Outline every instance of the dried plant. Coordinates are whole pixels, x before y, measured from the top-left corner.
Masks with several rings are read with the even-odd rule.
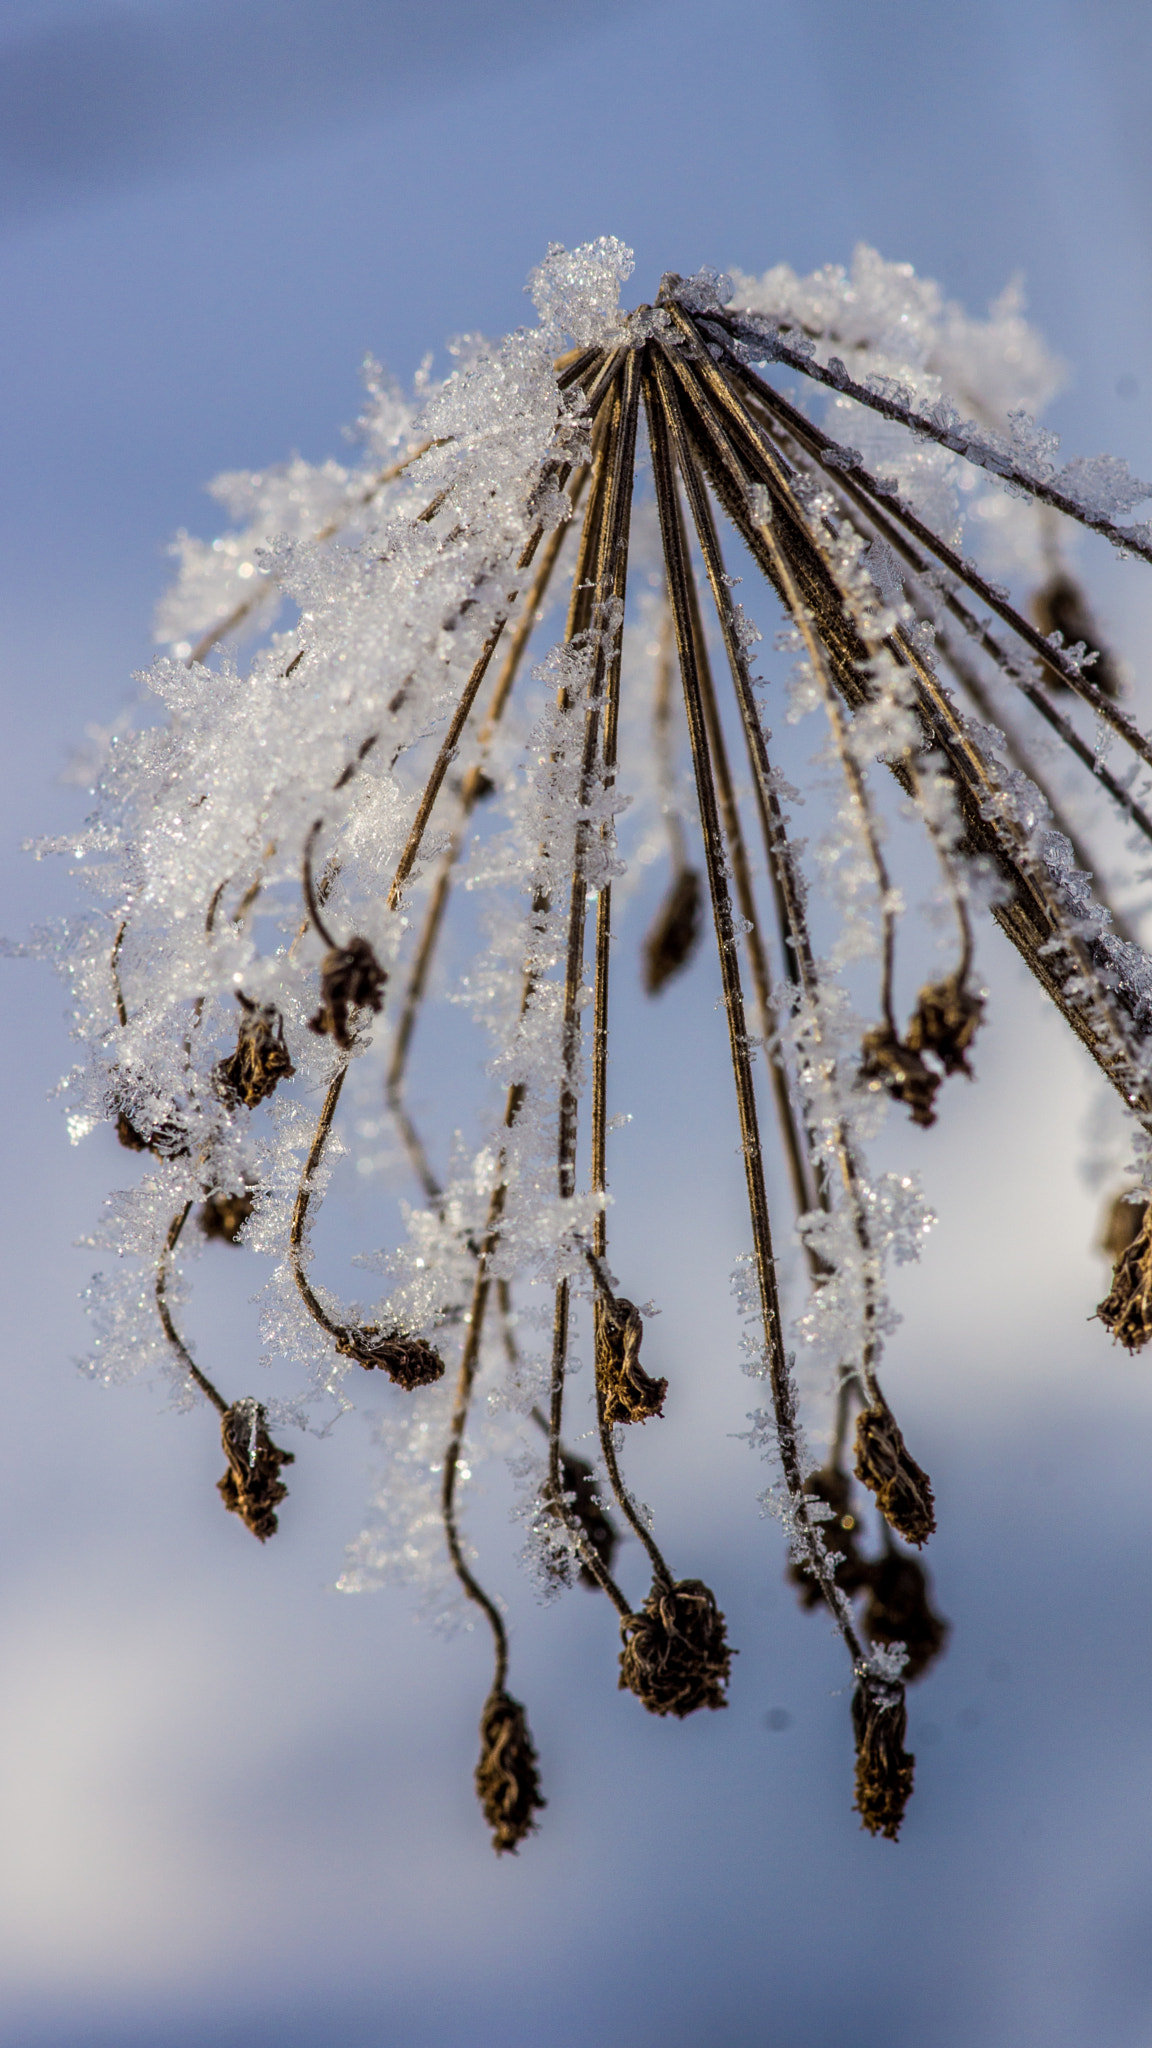
[[[914,1174],[875,1174],[866,1145],[893,1102],[925,1129],[971,1064],[986,1001],[974,965],[977,916],[997,924],[1116,1091],[1143,1142],[1152,1122],[1152,965],[1087,872],[1099,865],[1039,764],[1041,735],[1127,832],[1152,840],[1146,785],[1152,745],[1133,720],[1068,552],[1077,527],[1152,562],[1152,528],[1129,517],[1150,490],[1109,457],[1056,466],[1056,443],[1032,419],[1055,385],[1052,363],[1010,299],[973,322],[902,267],[860,251],[852,274],[665,277],[655,304],[619,311],[629,252],[609,239],[571,253],[554,248],[531,282],[539,323],[496,345],[464,343],[452,374],[406,398],[373,371],[360,468],[300,464],[229,483],[238,528],[211,547],[188,540],[151,680],[170,727],[119,740],[103,765],[85,869],[102,899],[53,950],[68,972],[90,1064],[69,1090],[75,1129],[109,1118],[142,1172],[111,1213],[120,1279],[98,1290],[98,1369],[110,1378],[158,1360],[219,1411],[230,1468],[221,1492],[261,1540],[275,1528],[283,1464],[255,1401],[227,1404],[196,1364],[173,1321],[189,1253],[222,1236],[275,1261],[263,1299],[266,1349],[309,1369],[308,1401],[349,1405],[352,1366],[385,1371],[387,1479],[340,1583],[351,1590],[406,1572],[440,1604],[445,1570],[491,1633],[495,1663],[476,1785],[498,1851],[517,1848],[543,1804],[525,1710],[507,1693],[508,1631],[462,1532],[464,1484],[484,1450],[509,1449],[527,1475],[528,1552],[547,1595],[580,1577],[605,1592],[621,1623],[620,1683],[658,1717],[725,1705],[732,1657],[715,1597],[697,1578],[676,1578],[620,1470],[626,1424],[657,1421],[676,1391],[639,1363],[645,1312],[619,1291],[608,1256],[608,1060],[614,907],[666,840],[669,865],[640,966],[662,1025],[710,910],[746,1185],[751,1253],[739,1268],[747,1368],[766,1390],[749,1435],[777,1464],[769,1499],[785,1523],[801,1598],[836,1623],[855,1679],[856,1806],[867,1830],[895,1838],[912,1785],[904,1689],[944,1647],[924,1568],[893,1541],[922,1545],[934,1527],[933,1493],[880,1386],[888,1259],[914,1256],[929,1221]],[[417,1192],[405,1242],[380,1254],[385,1293],[365,1315],[317,1279],[311,1227],[336,1165],[342,1097],[354,1063],[370,1063],[388,988],[382,1094]],[[406,1089],[418,1027],[441,977],[487,1033],[497,1087],[441,1170]],[[762,714],[756,624],[734,596],[733,562],[758,575],[792,672],[792,716],[821,720],[814,846],[793,836],[794,803]],[[927,979],[892,873],[890,843],[922,834],[950,951]],[[1152,1337],[1149,1232],[1140,1205],[1100,1319],[1130,1349]],[[964,519],[995,498],[1028,609],[961,551]],[[565,1444],[571,1353],[592,1342],[599,1463]],[[795,1215],[770,1219],[760,1136],[766,1103],[778,1129]],[[460,883],[487,934],[463,975],[441,951]],[[790,1350],[777,1247],[796,1230],[811,1280]],[[618,1584],[610,1498],[653,1573],[639,1609]],[[799,1416],[834,1387],[833,1449],[817,1470]],[[551,1302],[546,1356],[523,1352],[520,1301]],[[872,1556],[846,1461],[853,1412],[855,1473],[881,1536]],[[248,630],[263,635],[242,673],[235,649]],[[533,1416],[547,1455],[524,1449]],[[635,485],[644,446],[653,488]]]

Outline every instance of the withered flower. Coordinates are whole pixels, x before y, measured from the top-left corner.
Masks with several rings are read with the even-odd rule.
[[[200,1209],[197,1220],[202,1233],[206,1239],[238,1243],[241,1229],[253,1211],[253,1198],[249,1192],[233,1193],[214,1191],[205,1201]]]
[[[364,1368],[385,1370],[394,1382],[408,1391],[433,1383],[443,1377],[444,1363],[438,1352],[424,1340],[395,1329],[385,1333],[374,1325],[342,1327],[335,1338],[335,1348],[342,1355],[353,1359]]]
[[[382,1009],[382,992],[388,974],[380,965],[369,941],[355,935],[345,946],[332,946],[326,954],[321,964],[321,1003],[315,1015],[308,1020],[309,1029],[320,1035],[330,1035],[341,1050],[349,1050],[354,1042],[347,1028],[349,1011],[356,1008],[366,1008],[377,1013]]]
[[[915,1758],[903,1748],[908,1723],[903,1685],[883,1683],[867,1675],[859,1680],[851,1703],[856,1746],[855,1805],[865,1830],[896,1841],[906,1805],[913,1788]]]
[[[870,1641],[886,1645],[901,1641],[909,1652],[903,1676],[906,1682],[913,1682],[923,1675],[941,1653],[950,1633],[950,1624],[935,1612],[930,1603],[928,1576],[919,1560],[893,1549],[863,1568],[862,1582],[867,1585],[868,1595],[863,1614],[863,1629]]]
[[[259,1006],[237,990],[237,999],[245,1013],[240,1024],[236,1051],[227,1060],[217,1063],[214,1077],[221,1096],[231,1106],[240,1101],[250,1110],[272,1094],[281,1079],[289,1078],[296,1072],[284,1041],[283,1017],[273,1004]]]
[[[120,1111],[117,1118],[116,1127],[119,1143],[126,1149],[139,1152],[149,1149],[149,1142],[140,1134],[124,1111]]]
[[[696,949],[702,930],[702,880],[695,870],[683,867],[675,876],[643,944],[643,986],[649,997],[657,994],[671,978],[687,965]]]
[[[936,1057],[948,1075],[959,1072],[970,1075],[967,1054],[982,1019],[984,999],[969,989],[961,972],[955,972],[941,981],[925,985],[920,991],[917,1008],[909,1024],[907,1042],[909,1049],[918,1055],[928,1051]],[[924,1121],[913,1110],[914,1120]]]
[[[864,1583],[869,1568],[857,1551],[859,1531],[857,1520],[851,1511],[851,1485],[846,1475],[831,1465],[810,1475],[805,1483],[805,1494],[824,1503],[832,1510],[831,1516],[817,1524],[822,1533],[827,1554],[840,1556],[831,1573],[836,1584],[849,1597]],[[800,1562],[793,1560],[788,1567],[788,1577],[797,1589],[802,1607],[810,1611],[822,1603],[824,1596],[820,1583]]]
[[[154,1125],[149,1136],[145,1137],[127,1111],[114,1102],[113,1109],[116,1114],[116,1130],[119,1143],[126,1149],[133,1151],[148,1151],[159,1160],[173,1160],[189,1156],[191,1148],[189,1133],[184,1124],[176,1118],[165,1119]]]
[[[935,1530],[933,1491],[928,1477],[908,1453],[899,1427],[886,1403],[880,1400],[862,1409],[858,1415],[855,1436],[855,1471],[858,1478],[871,1490],[886,1521],[908,1542],[919,1547]]]
[[[1104,695],[1113,700],[1120,696],[1120,679],[1114,662],[1107,650],[1100,646],[1099,635],[1082,589],[1064,569],[1057,569],[1047,582],[1032,595],[1029,608],[1039,632],[1046,638],[1059,632],[1064,647],[1070,649],[1081,644],[1096,652],[1096,659],[1085,669],[1091,680]],[[1060,676],[1049,676],[1050,687],[1067,688]]]
[[[643,1329],[640,1312],[629,1300],[618,1296],[611,1304],[602,1302],[597,1328],[596,1353],[596,1372],[606,1424],[642,1422],[661,1415],[668,1384],[666,1378],[650,1378],[638,1361]]]
[[[622,1619],[619,1688],[631,1690],[651,1713],[682,1718],[703,1707],[718,1709],[728,1705],[725,1691],[729,1677],[732,1652],[727,1644],[724,1616],[717,1607],[714,1596],[702,1581],[692,1579],[662,1585],[654,1582],[641,1610]]]
[[[263,1543],[278,1529],[277,1508],[289,1491],[278,1475],[281,1467],[295,1461],[294,1454],[280,1449],[271,1440],[265,1427],[265,1407],[250,1398],[234,1402],[222,1416],[221,1431],[222,1442],[229,1467],[217,1486],[227,1509],[239,1515],[252,1533]]]
[[[1115,1340],[1131,1352],[1142,1349],[1152,1335],[1152,1229],[1147,1211],[1139,1231],[1116,1262],[1111,1290],[1097,1308],[1098,1316]]]
[[[880,1085],[893,1100],[903,1103],[909,1108],[913,1122],[923,1127],[930,1127],[935,1121],[934,1100],[942,1078],[926,1065],[919,1051],[910,1043],[902,1043],[889,1025],[883,1024],[866,1032],[863,1039],[860,1078],[867,1084]]]
[[[513,1852],[537,1826],[534,1815],[548,1803],[541,1797],[536,1755],[523,1706],[500,1687],[494,1687],[484,1706],[480,1725],[481,1753],[475,1772],[476,1790],[498,1854]]]

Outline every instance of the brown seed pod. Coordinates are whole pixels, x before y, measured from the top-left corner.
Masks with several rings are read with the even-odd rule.
[[[237,998],[245,1013],[240,1024],[236,1051],[226,1060],[218,1063],[214,1071],[215,1084],[223,1100],[231,1107],[241,1102],[251,1110],[273,1093],[279,1081],[296,1073],[284,1041],[284,1024],[279,1011],[271,1004],[259,1006],[237,990]]]
[[[485,1703],[480,1724],[481,1752],[475,1772],[475,1787],[498,1854],[516,1851],[520,1843],[537,1827],[534,1815],[548,1803],[541,1797],[536,1755],[523,1706],[500,1688],[494,1688]]]
[[[852,1712],[856,1745],[855,1806],[865,1830],[896,1841],[906,1805],[913,1788],[915,1758],[904,1750],[907,1721],[904,1686],[862,1677],[853,1693]]]
[[[342,1050],[349,1050],[354,1042],[347,1028],[349,1010],[364,1007],[378,1013],[382,1007],[382,990],[388,978],[386,970],[381,967],[369,942],[361,937],[353,937],[346,946],[331,947],[321,964],[321,1000],[319,1009],[308,1021],[309,1030],[321,1035],[330,1035]]]
[[[408,1391],[434,1383],[444,1374],[444,1363],[437,1351],[424,1340],[395,1329],[384,1334],[376,1325],[342,1327],[335,1338],[335,1347],[340,1354],[354,1360],[364,1368],[385,1370],[394,1382]]]
[[[254,1199],[250,1193],[228,1193],[216,1191],[206,1199],[199,1212],[197,1220],[204,1237],[209,1240],[222,1240],[234,1244],[238,1242],[241,1229],[252,1213]]]
[[[188,1128],[176,1117],[166,1118],[155,1124],[146,1137],[123,1105],[123,1098],[114,1095],[107,1113],[114,1118],[118,1140],[124,1148],[133,1151],[148,1151],[159,1160],[171,1160],[188,1156],[192,1148]]]
[[[654,1582],[641,1610],[622,1619],[619,1689],[630,1689],[651,1713],[683,1717],[703,1707],[717,1709],[727,1706],[726,1693],[732,1654],[726,1640],[724,1619],[710,1590],[700,1580],[685,1580],[669,1586]]]
[[[939,982],[925,985],[920,991],[917,1008],[910,1022],[907,1035],[907,1046],[916,1054],[931,1052],[949,1075],[958,1072],[971,1075],[967,1054],[983,1016],[984,999],[968,989],[958,972]]]
[[[880,1086],[895,1100],[909,1107],[913,1122],[926,1128],[935,1122],[934,1100],[942,1078],[926,1065],[919,1052],[909,1044],[902,1044],[888,1025],[881,1025],[864,1034],[859,1074],[862,1082],[873,1087]]]
[[[1147,1213],[1137,1234],[1116,1261],[1111,1289],[1097,1309],[1097,1314],[1114,1339],[1133,1352],[1144,1347],[1152,1336],[1152,1220]]]
[[[901,1641],[909,1654],[903,1675],[905,1682],[914,1682],[925,1673],[944,1649],[951,1627],[930,1605],[928,1576],[917,1558],[892,1550],[864,1567],[863,1580],[869,1591],[862,1619],[864,1631],[870,1641],[886,1645]]]
[[[278,1529],[277,1507],[289,1491],[279,1477],[280,1468],[295,1461],[294,1455],[274,1445],[265,1429],[265,1408],[252,1399],[243,1399],[229,1407],[222,1418],[221,1437],[229,1468],[217,1486],[227,1509],[239,1515],[247,1527],[262,1543]]]
[[[827,1554],[839,1554],[839,1561],[832,1570],[835,1584],[850,1597],[863,1584],[868,1567],[856,1549],[859,1532],[858,1521],[851,1511],[851,1484],[846,1475],[834,1467],[827,1467],[808,1476],[804,1489],[809,1496],[828,1505],[832,1511],[831,1517],[818,1523]],[[798,1561],[792,1561],[787,1568],[787,1577],[797,1590],[802,1608],[810,1611],[822,1603],[824,1596],[820,1582]]]
[[[561,1476],[568,1518],[577,1523],[587,1543],[607,1571],[611,1571],[619,1539],[618,1529],[600,1504],[598,1479],[593,1466],[576,1455],[562,1455]],[[550,1545],[543,1563],[548,1580],[557,1585],[571,1584],[573,1559],[567,1547],[559,1542],[553,1549]],[[599,1590],[599,1582],[587,1564],[580,1561],[577,1574],[581,1583],[593,1590]],[[552,1505],[547,1483],[541,1496],[547,1513],[559,1519],[558,1510]]]
[[[1147,1216],[1148,1205],[1142,1191],[1132,1189],[1115,1196],[1109,1204],[1099,1238],[1099,1248],[1115,1262],[1126,1252],[1140,1234]]]
[[[1038,630],[1046,638],[1059,631],[1066,649],[1081,643],[1097,651],[1097,658],[1086,671],[1091,681],[1107,696],[1114,699],[1120,695],[1120,680],[1113,658],[1100,646],[1098,632],[1082,590],[1067,572],[1060,569],[1030,598],[1029,607]],[[1045,673],[1045,683],[1048,688],[1065,689],[1069,686],[1050,668]]]
[[[643,986],[649,997],[657,994],[669,980],[688,964],[698,944],[702,928],[702,880],[696,871],[685,867],[677,872],[643,943]]]
[[[610,1303],[601,1301],[597,1324],[596,1349],[596,1375],[606,1424],[642,1422],[661,1415],[668,1381],[649,1377],[638,1361],[643,1331],[641,1315],[633,1303],[620,1296]]]
[[[893,1529],[911,1544],[919,1546],[935,1531],[934,1501],[930,1479],[909,1455],[899,1428],[887,1404],[881,1400],[860,1410],[855,1433],[855,1475],[874,1493],[878,1507]]]

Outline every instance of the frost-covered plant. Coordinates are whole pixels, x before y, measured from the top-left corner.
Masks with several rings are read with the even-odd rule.
[[[655,305],[620,312],[630,252],[608,239],[569,253],[555,246],[530,283],[538,323],[496,345],[468,340],[451,374],[404,397],[372,370],[360,467],[292,465],[217,486],[238,525],[206,547],[184,537],[150,686],[167,716],[110,741],[80,853],[96,905],[51,944],[72,989],[87,1062],[66,1084],[74,1134],[106,1118],[148,1163],[103,1230],[118,1266],[92,1283],[96,1372],[110,1380],[157,1365],[219,1410],[228,1467],[220,1492],[261,1541],[274,1532],[289,1458],[270,1438],[292,1413],[218,1391],[180,1335],[186,1257],[215,1237],[275,1260],[263,1301],[267,1350],[305,1370],[303,1399],[348,1405],[357,1370],[384,1373],[396,1388],[378,1433],[390,1459],[374,1521],[353,1547],[343,1584],[356,1588],[397,1570],[434,1588],[447,1568],[490,1625],[496,1653],[476,1782],[498,1851],[517,1848],[543,1802],[525,1710],[507,1691],[507,1631],[460,1527],[461,1484],[485,1436],[504,1444],[511,1412],[534,1418],[542,1454],[518,1452],[530,1557],[545,1593],[582,1577],[621,1617],[620,1683],[658,1716],[725,1705],[731,1657],[717,1600],[699,1579],[676,1577],[620,1470],[627,1427],[659,1418],[668,1390],[608,1259],[608,1065],[613,898],[668,837],[669,890],[643,951],[652,996],[684,968],[712,912],[747,1190],[752,1248],[738,1275],[749,1367],[768,1390],[750,1436],[779,1460],[769,1500],[785,1521],[801,1598],[832,1616],[853,1670],[858,1809],[867,1828],[895,1837],[912,1783],[903,1686],[937,1655],[946,1634],[915,1556],[935,1526],[931,1483],[908,1449],[878,1375],[891,1312],[883,1269],[914,1254],[929,1220],[913,1176],[872,1173],[865,1146],[891,1102],[930,1126],[940,1089],[969,1066],[985,998],[974,977],[973,917],[996,920],[1145,1131],[1152,1125],[1152,964],[1090,886],[1078,840],[1032,755],[1042,725],[1142,840],[1152,746],[1129,718],[1063,550],[1076,524],[1151,562],[1152,528],[1128,517],[1150,490],[1109,457],[1057,467],[1055,439],[1033,423],[1059,374],[1010,295],[973,322],[905,267],[859,251],[851,273],[665,276]],[[377,1306],[342,1304],[319,1275],[311,1233],[332,1172],[347,1077],[379,1045],[384,1097],[421,1193]],[[488,1033],[495,1089],[441,1173],[405,1096],[410,1049],[454,906],[473,950],[449,991]],[[720,534],[726,525],[782,611],[796,716],[820,714],[828,827],[807,859],[758,701],[757,628],[737,601]],[[796,1339],[832,1387],[835,1422],[822,1468],[807,1453],[780,1292],[760,1141],[764,1103],[777,1123],[811,1284]],[[888,841],[920,830],[955,950],[906,1015],[897,1003],[896,940],[905,929]],[[601,1472],[565,1447],[565,1402],[575,1298],[591,1302]],[[1103,1318],[1130,1345],[1152,1335],[1152,1235],[1136,1211]],[[1031,619],[960,550],[968,530],[1033,587]],[[619,1516],[646,1551],[653,1582],[637,1604],[614,1576]],[[524,1300],[550,1301],[547,1359],[523,1357]],[[880,1550],[867,1557],[856,1482],[870,1497]],[[543,698],[517,690],[531,645]],[[233,652],[246,632],[262,635],[246,669]],[[654,493],[633,488],[645,444]],[[1111,768],[1102,739],[1118,740],[1130,764]]]

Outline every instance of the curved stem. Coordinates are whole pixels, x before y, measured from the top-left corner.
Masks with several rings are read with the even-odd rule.
[[[166,1296],[169,1261],[193,1205],[191,1198],[172,1220],[158,1266],[155,1282],[155,1299],[160,1320],[166,1336],[188,1375],[222,1417],[228,1412],[228,1405],[212,1383],[197,1365],[176,1330]]]
[[[330,950],[337,950],[338,943],[322,919],[313,877],[312,861],[315,844],[324,822],[322,818],[317,818],[311,826],[305,840],[302,858],[302,883],[305,902],[310,920],[321,939]]]
[[[347,1060],[338,1069],[329,1085],[297,1192],[289,1232],[289,1259],[295,1284],[308,1313],[332,1337],[342,1334],[342,1326],[334,1321],[319,1301],[310,1286],[303,1267],[301,1255],[304,1233],[312,1191],[312,1178],[322,1158],[348,1069]]]

